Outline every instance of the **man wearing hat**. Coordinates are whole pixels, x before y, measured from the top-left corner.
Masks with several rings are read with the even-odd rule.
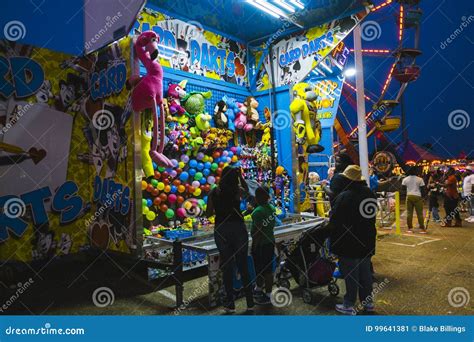
[[[347,179],[347,187],[335,198],[330,218],[331,230],[331,251],[339,257],[339,267],[346,284],[346,291],[343,304],[336,305],[336,310],[344,314],[353,315],[357,313],[355,306],[358,294],[362,310],[373,312],[374,308],[372,293],[372,285],[371,258],[375,251],[377,201],[375,195],[369,188],[365,180],[361,175],[361,168],[357,165],[349,165],[341,175]]]

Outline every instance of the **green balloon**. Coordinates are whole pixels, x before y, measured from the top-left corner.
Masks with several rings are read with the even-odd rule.
[[[147,200],[146,199],[142,199],[142,207],[147,207]]]
[[[158,184],[158,180],[154,179],[152,179],[151,182],[152,186],[156,188]]]
[[[198,181],[202,179],[203,178],[203,174],[201,172],[197,172],[195,175],[194,179]]]
[[[212,163],[211,165],[211,169],[212,171],[216,171],[218,167],[218,164],[216,163]]]
[[[166,213],[165,211],[165,216],[169,219],[173,218],[175,214],[173,210],[171,209],[167,209]]]
[[[160,167],[162,166],[158,167],[158,171],[161,172],[165,171],[165,167]]]

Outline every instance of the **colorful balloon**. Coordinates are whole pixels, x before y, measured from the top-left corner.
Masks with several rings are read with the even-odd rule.
[[[215,184],[215,180],[216,181],[214,176],[210,176],[207,178],[207,182],[211,185]]]
[[[184,171],[183,171],[180,176],[180,180],[183,182],[186,182],[188,180],[189,176],[188,172]]]
[[[152,221],[156,218],[156,214],[152,211],[148,211],[146,215],[147,220]]]
[[[188,172],[190,177],[194,177],[197,171],[193,168],[189,169]]]
[[[200,182],[196,180],[192,182],[192,186],[196,188],[200,186]]]
[[[192,160],[189,162],[189,166],[192,168],[196,168],[197,164],[198,164],[196,160],[192,159],[194,160]]]
[[[165,216],[169,219],[173,218],[175,214],[173,210],[171,209],[167,209],[165,213]]]
[[[177,216],[181,218],[184,218],[186,215],[186,210],[183,208],[178,208],[176,211]]]
[[[141,188],[142,190],[146,190],[147,189],[148,183],[146,181],[142,180],[141,184]]]
[[[198,181],[203,178],[203,174],[201,172],[197,172],[194,177],[194,179]]]
[[[177,200],[177,196],[174,194],[170,194],[168,197],[168,202],[172,204],[176,202]]]

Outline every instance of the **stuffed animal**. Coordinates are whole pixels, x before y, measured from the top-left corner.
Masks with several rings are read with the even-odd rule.
[[[201,132],[207,133],[209,131],[210,127],[210,123],[211,117],[209,114],[205,113],[200,113],[202,114],[198,114],[195,119],[196,125],[194,128],[196,128]],[[192,127],[191,129],[191,133],[192,133]]]
[[[236,99],[225,96],[221,99],[227,104],[227,109],[226,113],[228,121],[228,126],[227,128],[233,132],[234,132],[236,128],[234,123],[236,116],[237,113],[240,112]]]
[[[144,117],[141,121],[142,128],[141,133],[141,148],[142,168],[144,172],[146,177],[154,176],[154,170],[152,160],[150,154],[151,145],[152,137],[152,132],[147,128],[151,127],[151,120]]]
[[[248,122],[247,115],[247,107],[243,104],[239,104],[238,102],[239,110],[236,114],[236,116],[234,122],[236,128],[244,131],[247,132],[251,131],[253,129],[253,125],[252,124]]]
[[[259,118],[259,114],[257,110],[257,109],[259,105],[258,101],[252,96],[248,96],[245,101],[244,105],[246,109],[247,122],[252,125],[254,129],[260,129],[262,124],[261,123]]]
[[[185,109],[190,116],[194,118],[199,114],[205,113],[205,100],[210,99],[212,95],[211,90],[206,92],[192,92],[187,94],[182,100]]]
[[[159,52],[158,47],[159,37],[154,31],[147,31],[140,34],[134,45],[136,56],[146,68],[147,74],[142,77],[135,75],[128,80],[128,86],[132,88],[131,97],[132,109],[137,112],[141,112],[147,109],[152,109],[153,115],[153,138],[150,153],[151,158],[159,165],[166,167],[171,167],[173,163],[163,154],[165,135],[165,117],[163,105],[163,70],[158,61],[158,56]],[[158,120],[157,105],[160,105],[160,115]]]
[[[294,127],[297,143],[301,145],[307,144],[306,151],[308,153],[317,153],[322,151],[325,149],[319,143],[321,136],[322,130],[320,121],[316,117],[316,105],[314,102],[317,98],[317,94],[312,89],[310,85],[306,83],[299,83],[293,86],[293,94],[294,98],[290,105],[290,111],[294,120]],[[313,128],[312,120],[315,123]]]
[[[184,80],[177,84],[170,84],[168,88],[168,103],[170,114],[178,117],[178,122],[183,123],[187,123],[188,118],[185,114],[186,112],[185,108],[181,106],[181,100],[186,97],[187,93],[185,89],[188,80]]]
[[[214,122],[216,127],[218,128],[227,129],[228,127],[228,119],[225,113],[226,113],[227,109],[228,108],[226,102],[223,100],[221,100],[216,103],[214,110]]]

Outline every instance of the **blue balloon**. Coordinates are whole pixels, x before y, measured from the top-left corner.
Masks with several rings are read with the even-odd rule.
[[[177,188],[174,184],[173,186],[172,184],[170,192],[172,193],[176,193],[177,192]]]
[[[211,172],[210,169],[204,169],[202,172],[205,177],[206,175],[206,177],[210,175]]]
[[[151,207],[151,206],[153,203],[151,199],[147,199],[147,207]]]
[[[203,199],[206,204],[208,200],[208,196],[205,196],[201,199]]]
[[[154,161],[153,163],[152,161],[153,169],[156,170],[158,166],[157,165]]]
[[[237,152],[236,150],[238,156],[239,155],[240,155],[242,151],[242,149],[239,145],[237,148]]]
[[[200,161],[197,165],[197,169],[199,170],[203,170],[204,166],[205,165],[201,162]]]
[[[206,162],[205,164],[204,162],[204,168],[206,169],[210,169],[211,167],[211,163],[210,162]]]
[[[196,167],[198,164],[198,162],[194,159],[189,162],[189,166],[192,168],[196,168]]]
[[[207,181],[205,177],[204,177],[202,178],[201,178],[199,182],[200,182],[201,186],[202,185],[206,184]]]
[[[190,177],[189,176],[188,172],[184,171],[180,174],[180,180],[183,182],[188,181],[186,180]]]
[[[229,151],[227,156],[230,158],[232,158],[234,154],[233,152]]]
[[[188,172],[189,172],[189,176],[194,177],[197,171],[194,169],[189,169]]]

